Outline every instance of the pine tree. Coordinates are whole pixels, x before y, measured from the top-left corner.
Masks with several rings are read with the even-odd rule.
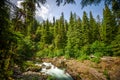
[[[78,17],[77,24],[77,28],[76,28],[78,33],[76,34],[78,39],[79,39],[78,43],[76,44],[79,44],[78,50],[79,49],[83,46],[83,42],[84,40],[82,34],[83,34],[82,29],[82,20],[79,18]]]
[[[118,26],[117,30],[118,29],[117,33],[114,39],[111,43],[113,54],[115,56],[120,56],[120,26],[118,24],[117,28]]]
[[[67,39],[66,53],[68,56],[77,58],[79,54],[79,51],[82,46],[83,39],[82,36],[82,32],[81,28],[82,30],[81,22],[80,18],[76,19],[76,14],[73,15],[71,12],[70,19],[70,23],[68,29],[67,35],[68,41]]]
[[[62,12],[60,19],[58,23],[58,27],[57,32],[58,33],[55,38],[55,44],[57,49],[64,49],[64,48],[66,44],[66,39],[65,26],[64,14]],[[56,25],[56,27],[57,27],[57,26]]]
[[[35,37],[34,41],[36,42],[40,42],[41,40],[42,32],[41,28],[42,30],[42,25],[39,25],[37,28],[37,29],[35,33]]]
[[[20,37],[17,32],[14,32],[13,28],[14,24],[13,26],[11,19],[9,18],[11,18],[10,13],[11,9],[9,8],[13,7],[12,3],[8,0],[0,0],[0,27],[1,25],[0,30],[0,60],[1,58],[0,63],[0,79],[5,80],[9,80],[13,78],[11,78],[12,72],[12,68],[10,68],[14,66],[14,61],[17,53],[16,52],[16,47],[18,46],[17,42],[18,44],[18,39],[20,39]],[[15,10],[14,8],[11,10]]]
[[[115,56],[120,56],[120,35],[119,33],[111,43],[113,54]]]
[[[116,19],[117,24],[120,25],[120,1],[118,0],[112,0],[112,10],[114,15]]]
[[[53,26],[54,26],[56,22],[55,17],[53,17]]]
[[[74,43],[73,39],[74,31],[73,30],[75,22],[74,20],[75,20],[72,12],[71,11],[70,16],[69,25],[67,33],[67,39],[66,52],[66,56],[68,57],[73,56],[74,58],[73,45],[74,47],[73,43]]]
[[[34,26],[35,17],[35,13],[36,7],[35,6],[36,0],[24,0],[24,2],[22,2],[23,10],[23,11],[25,15],[24,17],[23,15],[24,19],[24,23],[25,25],[24,24],[25,30],[25,35],[29,36],[32,32],[32,30]]]
[[[103,25],[102,30],[103,36],[102,37],[104,38],[102,38],[104,42],[109,43],[107,44],[112,43],[110,42],[114,39],[115,33],[116,24],[115,19],[112,13],[107,5],[106,5],[104,10],[103,11]]]
[[[91,10],[90,13],[90,32],[89,32],[91,36],[90,37],[90,43],[92,43],[97,40],[99,39],[99,29],[94,18],[93,17]]]
[[[56,20],[54,27],[54,40],[55,38],[58,34],[58,28],[59,20]]]
[[[84,10],[82,20],[82,34],[83,32],[82,36],[84,41],[83,40],[83,45],[88,45],[90,42],[90,37],[91,37],[90,33],[91,35],[90,31],[89,20],[87,16],[87,14]]]
[[[101,35],[102,37],[101,32],[102,31],[101,28],[102,24],[101,26],[100,16],[98,14],[97,16],[97,25],[96,25],[99,33],[98,36],[98,41],[102,41]]]
[[[50,23],[48,19],[47,20],[43,22],[42,30],[42,34],[41,39],[42,43],[47,44],[51,44],[52,42],[51,38],[52,38],[50,31]]]

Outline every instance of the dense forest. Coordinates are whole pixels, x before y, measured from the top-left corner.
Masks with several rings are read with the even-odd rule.
[[[112,9],[108,6],[110,5],[105,4],[105,8],[103,10],[103,18],[101,19],[98,14],[97,18],[96,20],[93,16],[91,11],[90,13],[83,12],[83,16],[81,18],[76,15],[76,13],[70,13],[70,16],[69,21],[65,20],[64,15],[64,13],[61,13],[61,15],[59,19],[55,19],[55,17],[54,16],[53,21],[49,21],[48,19],[41,22],[38,22],[35,18],[35,3],[37,3],[37,1],[36,2],[32,2],[28,0],[26,0],[22,3],[23,9],[18,8],[13,4],[8,1],[10,0],[0,0],[0,49],[1,47],[0,54],[0,76],[3,80],[7,80],[11,79],[11,75],[13,74],[12,69],[13,66],[18,65],[22,67],[24,67],[24,62],[28,60],[33,60],[37,58],[50,57],[55,57],[64,56],[67,58],[72,58],[80,60],[82,60],[86,59],[91,60],[90,55],[91,56],[95,56],[97,58],[92,59],[92,61],[99,61],[99,58],[103,56],[120,56],[120,11],[116,12],[114,12],[118,10]],[[119,9],[120,9],[119,3],[115,2],[113,3],[117,5],[118,5]],[[45,3],[44,0],[40,2],[44,3],[43,4]],[[59,1],[58,4],[59,6]]]

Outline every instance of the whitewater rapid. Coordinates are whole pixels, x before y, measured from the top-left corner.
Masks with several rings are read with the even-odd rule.
[[[41,68],[43,69],[39,72],[46,74],[44,75],[50,75],[54,77],[58,80],[73,80],[73,78],[64,70],[66,69],[61,70],[63,69],[60,69],[53,65],[54,64],[43,62],[45,63],[39,64],[38,63],[36,64],[35,65],[43,67]]]

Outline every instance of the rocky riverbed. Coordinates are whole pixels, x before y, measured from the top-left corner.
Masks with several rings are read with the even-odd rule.
[[[83,61],[72,59],[66,59],[63,57],[57,57],[53,58],[46,58],[38,59],[37,62],[44,62],[51,63],[57,67],[61,69],[64,69],[66,73],[69,73],[71,75],[74,80],[120,80],[120,57],[105,57],[101,58],[100,62],[98,63],[93,62],[89,60],[83,60]],[[23,75],[19,76],[27,79],[22,79],[25,80],[29,80],[28,78],[33,79],[31,78],[36,78],[33,80],[47,80],[47,78],[52,78],[49,80],[54,80],[56,79],[48,75],[45,75],[41,73],[40,72],[41,67],[37,68],[32,69],[32,68],[27,71],[21,74]],[[51,67],[47,67],[48,69]]]

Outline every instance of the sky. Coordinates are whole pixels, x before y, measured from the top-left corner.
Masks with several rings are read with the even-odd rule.
[[[89,5],[85,7],[84,6],[83,10],[80,4],[80,0],[75,0],[76,2],[76,4],[67,4],[63,6],[63,4],[62,4],[58,7],[55,2],[55,0],[47,0],[47,2],[43,5],[41,5],[41,8],[38,8],[37,6],[36,15],[37,16],[35,16],[38,21],[41,21],[43,19],[44,20],[49,19],[51,22],[54,16],[56,19],[60,19],[58,18],[60,17],[62,12],[64,13],[64,18],[67,20],[69,20],[70,13],[72,10],[72,12],[77,14],[77,16],[79,16],[82,20],[83,11],[86,11],[88,15],[89,18],[89,12],[91,11],[95,19],[97,16],[97,15],[101,15],[100,16],[101,19],[102,17],[103,12],[104,4],[102,3],[96,6],[93,5],[89,6]],[[19,6],[17,7],[20,7],[20,2],[22,1],[17,0],[17,3],[15,3]]]

